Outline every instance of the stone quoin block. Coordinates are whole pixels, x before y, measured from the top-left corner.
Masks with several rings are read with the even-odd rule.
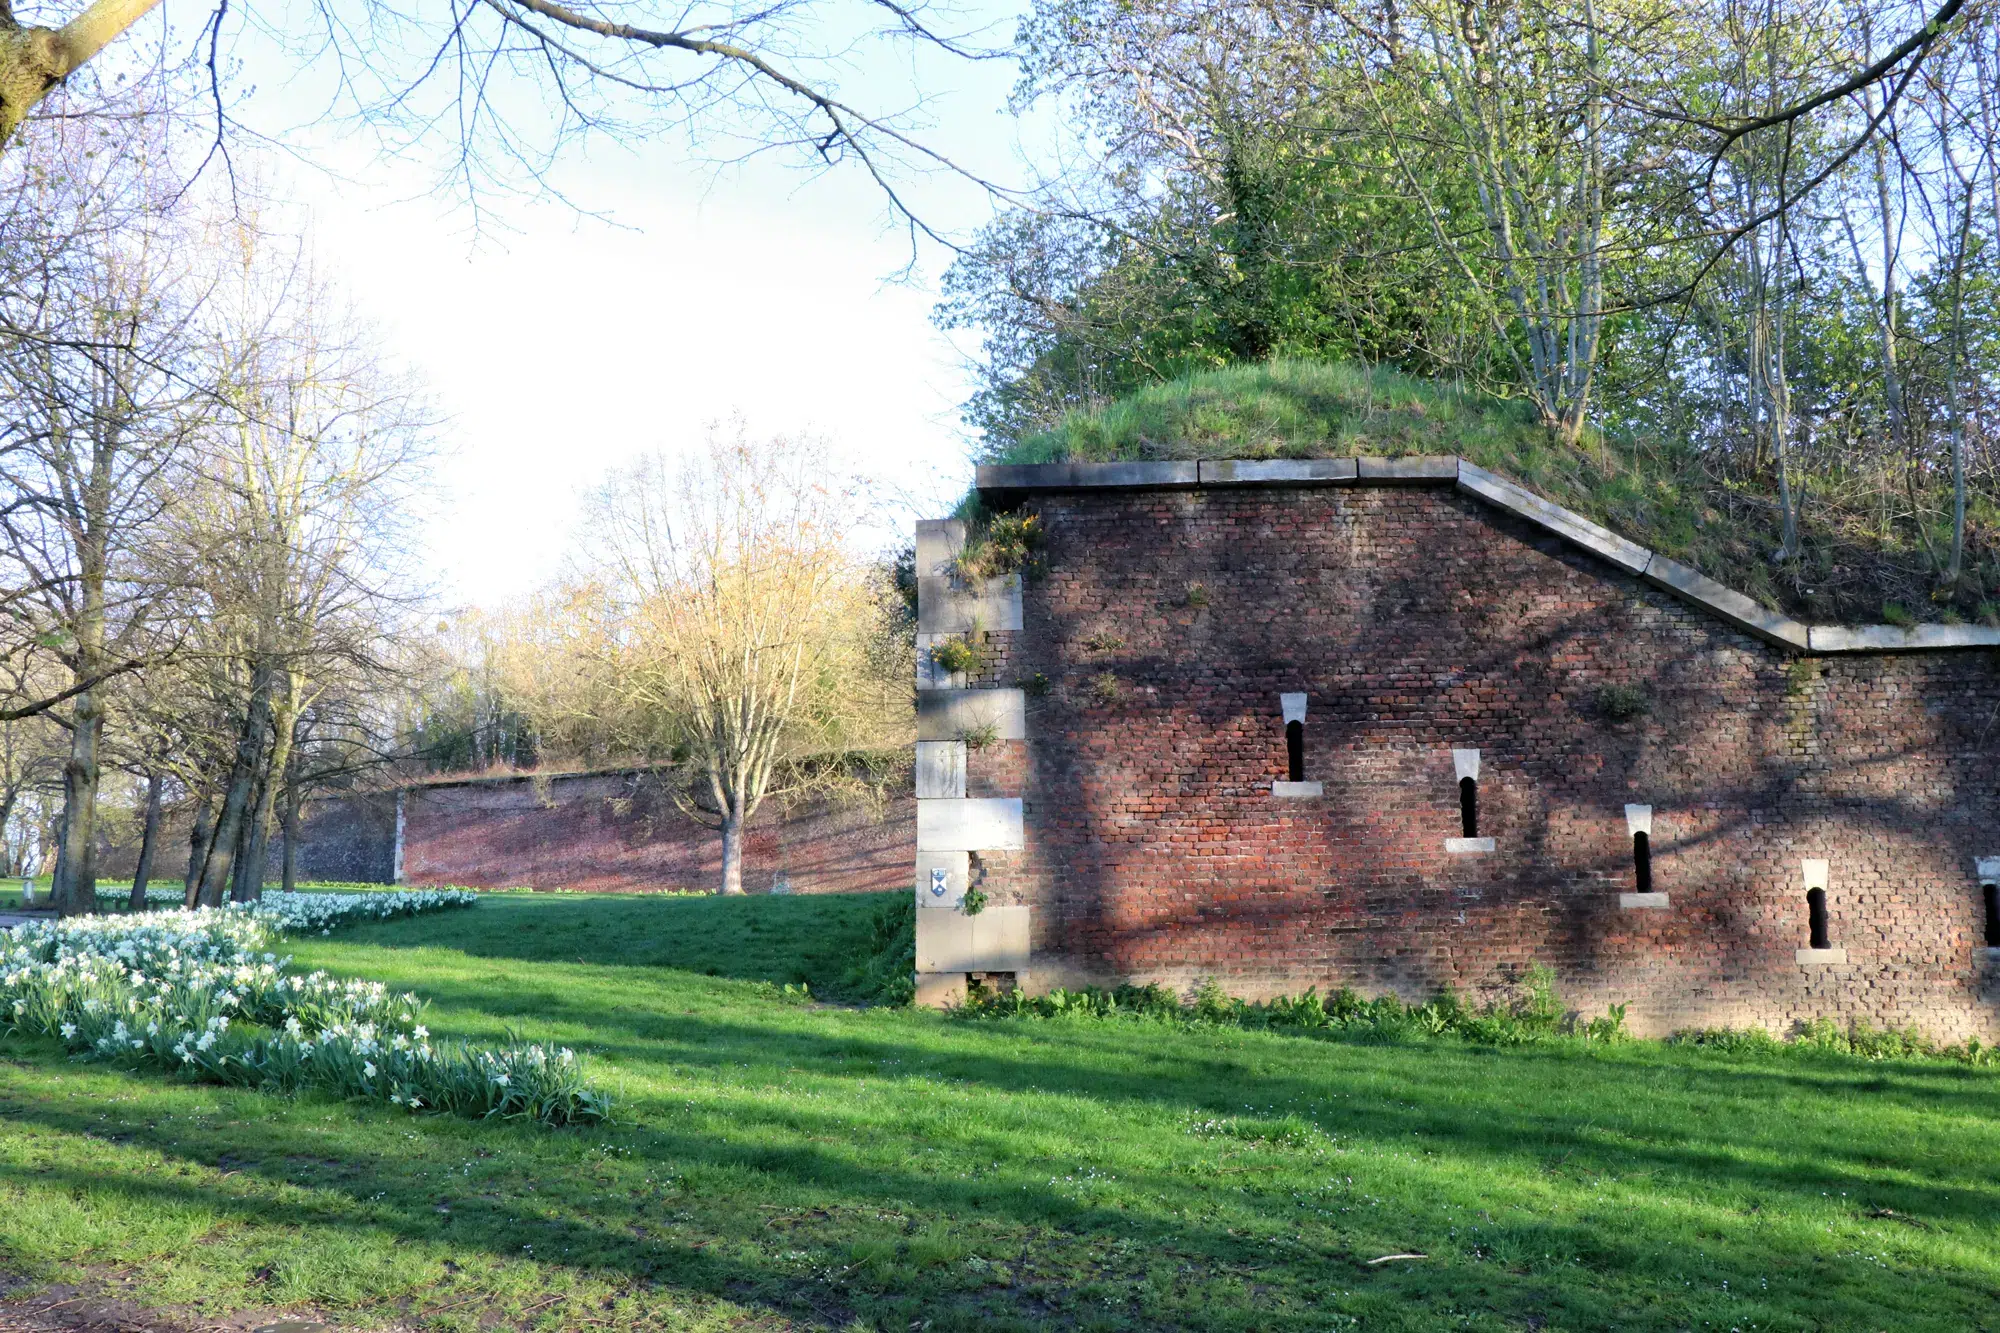
[[[918,973],[1023,972],[1030,964],[1030,909],[1023,906],[989,906],[975,915],[920,907],[917,914],[916,963]]]
[[[1669,894],[1662,892],[1624,892],[1619,894],[1619,905],[1622,910],[1670,910]]]
[[[1315,799],[1324,796],[1323,783],[1319,781],[1293,781],[1276,780],[1272,781],[1272,795],[1279,799]]]
[[[1480,855],[1493,853],[1496,849],[1495,838],[1482,836],[1480,837],[1454,837],[1445,839],[1445,851],[1451,855]]]
[[[951,574],[957,559],[964,549],[967,539],[967,527],[963,520],[919,520],[916,525],[915,552],[916,573],[921,578],[947,577]]]
[[[957,799],[966,797],[966,775],[967,747],[963,741],[918,741],[915,746],[915,794],[920,799]]]
[[[1019,740],[1026,736],[1026,700],[1023,691],[1016,689],[976,689],[972,690],[940,690],[919,692],[917,699],[918,739],[925,741],[962,741],[973,735],[996,741]]]
[[[971,798],[956,800],[919,800],[917,806],[917,836],[919,853],[954,851],[970,852],[1019,850],[1024,846],[1023,803],[1020,798]]]
[[[963,851],[926,851],[917,853],[915,891],[918,905],[931,908],[956,908],[961,904],[969,881],[970,855]]]
[[[1018,631],[1021,627],[1021,584],[1019,575],[1011,574],[962,585],[952,578],[940,576],[918,576],[919,609],[917,630],[920,634],[955,635],[983,631]]]

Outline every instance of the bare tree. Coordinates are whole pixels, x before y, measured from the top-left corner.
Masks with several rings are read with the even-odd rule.
[[[158,206],[160,181],[142,120],[133,134],[109,145],[93,134],[52,134],[36,145],[41,169],[30,175],[34,204],[12,210],[6,252],[11,267],[0,290],[0,389],[11,407],[0,419],[0,554],[19,635],[0,650],[49,654],[64,667],[62,698],[70,737],[55,905],[65,914],[95,910],[96,813],[107,682],[158,652],[155,607],[180,578],[177,554],[163,541],[187,441],[205,403],[186,375],[202,336],[193,321],[202,295],[178,254],[180,237]]]
[[[822,445],[802,438],[752,442],[738,431],[677,464],[657,452],[614,476],[596,493],[585,526],[592,564],[621,615],[605,670],[623,694],[632,749],[681,760],[688,780],[676,789],[684,811],[717,827],[722,837],[721,893],[741,893],[747,827],[766,799],[828,789],[848,780],[847,755],[908,739],[907,682],[879,680],[870,669],[868,629],[877,610],[864,563],[849,549],[858,497],[837,482]]]

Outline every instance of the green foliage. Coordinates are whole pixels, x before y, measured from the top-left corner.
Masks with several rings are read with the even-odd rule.
[[[1027,696],[1037,698],[1045,697],[1051,689],[1051,682],[1046,673],[1038,671],[1017,681],[1017,686],[1022,689]]]
[[[1000,736],[999,728],[996,723],[986,722],[964,728],[959,732],[959,738],[971,751],[980,751],[998,743]]]
[[[1196,609],[1205,608],[1209,603],[1209,593],[1205,585],[1199,582],[1193,582],[1188,585],[1185,597],[1186,604],[1191,608]]]
[[[1905,628],[1913,626],[1918,623],[1914,614],[1905,606],[1899,602],[1892,600],[1883,603],[1880,613],[1881,619],[1884,623]]]
[[[951,637],[933,646],[931,650],[932,659],[939,669],[948,673],[957,674],[974,670],[982,660],[983,654],[980,647],[964,637]]]
[[[974,916],[982,913],[988,901],[988,895],[977,885],[968,886],[962,898],[960,910],[967,916]]]
[[[1650,708],[1650,700],[1645,690],[1637,685],[1614,684],[1601,688],[1596,697],[1597,710],[1606,718],[1615,722],[1628,720],[1646,714]]]
[[[1114,673],[1107,671],[1096,674],[1091,679],[1088,686],[1088,695],[1091,701],[1100,706],[1109,706],[1116,703],[1122,692],[1120,681]]]
[[[1030,566],[1041,544],[1042,532],[1039,517],[1032,514],[998,514],[975,523],[968,535],[967,544],[955,563],[961,577],[971,579],[999,577],[1022,571]]]
[[[895,1006],[908,1005],[914,996],[916,904],[909,895],[893,895],[874,913],[864,951],[842,977],[846,997],[863,1002]]]
[[[1551,968],[1538,964],[1525,972],[1515,998],[1469,1009],[1449,988],[1421,1005],[1407,1006],[1392,993],[1369,1000],[1346,988],[1323,998],[1314,987],[1299,995],[1254,1002],[1230,996],[1212,979],[1203,980],[1186,1001],[1158,985],[1056,990],[1034,997],[1021,992],[978,996],[961,1011],[968,1017],[1110,1018],[1132,1017],[1182,1026],[1220,1025],[1261,1030],[1337,1033],[1364,1039],[1403,1039],[1453,1037],[1488,1045],[1518,1045],[1567,1036],[1572,1032]],[[1576,1031],[1591,1040],[1613,1041],[1624,1035],[1624,1006]]]

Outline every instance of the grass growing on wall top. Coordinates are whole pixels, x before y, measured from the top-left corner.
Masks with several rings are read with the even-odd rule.
[[[1932,602],[1934,574],[1907,532],[1876,527],[1872,513],[1829,502],[1822,487],[1802,481],[1804,557],[1795,571],[1774,568],[1769,558],[1782,539],[1775,492],[1761,480],[1713,477],[1692,453],[1660,441],[1589,438],[1575,447],[1560,445],[1527,405],[1379,368],[1293,359],[1200,372],[1151,386],[1100,407],[1072,412],[1053,429],[1007,446],[985,461],[1000,463],[1436,455],[1459,455],[1776,608],[1813,620],[1873,623],[1883,619],[1885,601],[1909,608],[1913,620],[1975,619],[1994,610],[1969,591],[1956,608]],[[1969,530],[1975,568],[2000,520],[1993,497],[1974,493]]]
[[[299,947],[299,962],[424,993],[439,1035],[487,1043],[511,1033],[584,1050],[618,1099],[617,1122],[575,1131],[471,1123],[309,1098],[294,1102],[69,1062],[50,1046],[9,1041],[0,1060],[0,1268],[46,1280],[115,1273],[141,1305],[327,1313],[343,1327],[790,1330],[1297,1330],[1942,1330],[1988,1327],[2000,1278],[2000,1075],[1985,1069],[1794,1052],[1568,1042],[1499,1049],[1450,1041],[1305,1039],[1233,1026],[1052,1017],[961,1021],[922,1011],[805,1003],[787,981],[842,973],[879,943],[886,896],[646,900],[515,895],[484,900],[477,911],[371,925]]]

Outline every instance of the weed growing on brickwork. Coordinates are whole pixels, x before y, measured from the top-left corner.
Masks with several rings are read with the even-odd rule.
[[[1603,687],[1597,694],[1596,705],[1600,714],[1610,721],[1620,722],[1644,715],[1650,711],[1650,700],[1644,689],[1634,685],[1615,684]]]
[[[1016,684],[1028,697],[1043,698],[1050,692],[1051,682],[1046,673],[1038,671],[1018,680]]]
[[[954,563],[954,571],[963,579],[970,580],[999,577],[1029,570],[1036,560],[1043,536],[1039,518],[1034,514],[977,515],[970,521],[967,543]]]
[[[963,728],[959,734],[960,741],[966,745],[969,750],[980,751],[997,744],[1000,738],[1000,732],[997,724],[990,722]]]
[[[1124,638],[1107,632],[1092,633],[1083,640],[1083,646],[1088,650],[1094,652],[1107,652],[1114,651],[1124,646]]]
[[[1185,597],[1186,605],[1194,609],[1202,609],[1209,605],[1210,595],[1205,585],[1199,582],[1193,582],[1188,585]]]
[[[388,1105],[182,1083],[105,1063],[74,1064],[53,1040],[0,1040],[0,1268],[31,1285],[0,1296],[0,1324],[59,1302],[32,1284],[113,1284],[133,1324],[263,1326],[286,1318],[430,1330],[860,1330],[1272,1333],[1552,1330],[1965,1330],[1990,1324],[2000,1251],[1991,1164],[2000,1157],[2000,1072],[1920,1058],[1869,1058],[1767,1039],[1733,1048],[1553,1034],[1493,1045],[1421,1028],[1462,1025],[1465,1003],[1293,997],[1293,1027],[1238,1025],[1225,992],[1157,997],[1158,1015],[967,1021],[916,1009],[857,1006],[859,978],[907,978],[908,888],[891,895],[692,898],[526,894],[484,896],[477,910],[370,923],[298,945],[302,965],[426,994],[438,1038],[488,1044],[509,1033],[587,1053],[619,1099],[618,1123],[565,1130],[404,1114]],[[1531,983],[1504,1002],[1535,1010]],[[1348,1011],[1351,1032],[1319,1026]]]
[[[931,650],[932,660],[940,670],[953,675],[975,670],[983,657],[980,647],[964,637],[953,637],[934,645]]]
[[[1114,673],[1102,672],[1091,678],[1088,688],[1089,697],[1095,703],[1101,706],[1109,706],[1116,703],[1122,693],[1120,681]]]

